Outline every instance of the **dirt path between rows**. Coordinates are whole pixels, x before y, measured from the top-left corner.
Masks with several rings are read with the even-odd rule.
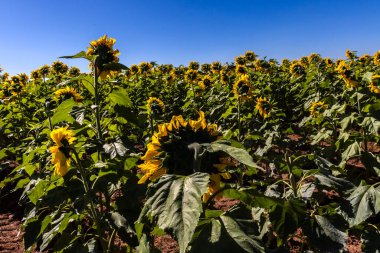
[[[0,213],[0,253],[20,253],[24,252],[23,243],[22,237],[23,235],[21,231],[21,222],[17,219],[16,219],[14,215],[9,213]]]

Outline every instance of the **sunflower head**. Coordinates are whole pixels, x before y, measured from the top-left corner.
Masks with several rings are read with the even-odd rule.
[[[236,65],[236,69],[235,70],[236,74],[242,75],[247,74],[247,70],[245,66],[241,65]]]
[[[355,52],[353,52],[347,49],[345,53],[347,59],[352,60],[356,58],[356,56]]]
[[[371,81],[370,85],[369,83],[369,87],[371,91],[372,92],[378,94],[380,93],[380,75],[373,75]]]
[[[132,64],[130,67],[130,70],[132,74],[137,74],[139,72],[139,68],[136,64]]]
[[[288,69],[290,66],[291,62],[287,59],[286,58],[281,61],[281,65],[284,69]]]
[[[40,74],[39,74],[38,70],[33,70],[30,75],[31,78],[35,80],[39,79],[40,78]]]
[[[246,51],[244,56],[246,61],[251,62],[255,60],[257,56],[254,52],[250,51]]]
[[[190,69],[190,68],[186,71],[185,76],[185,80],[189,83],[195,82],[197,80],[198,76],[198,71],[196,70]]]
[[[256,71],[263,72],[264,72],[264,73],[269,71],[271,67],[271,63],[265,60],[256,59],[254,62],[254,66],[256,70]]]
[[[269,104],[266,98],[264,98],[260,97],[256,99],[256,105],[255,107],[258,111],[261,116],[265,119],[269,117],[269,111],[268,113],[269,108]]]
[[[322,114],[323,110],[327,109],[327,105],[322,101],[317,101],[319,102],[312,102],[312,103],[309,109],[310,113],[312,117],[317,117],[321,112]]]
[[[246,63],[246,58],[243,56],[239,56],[235,57],[235,64],[238,65],[245,65]]]
[[[72,77],[76,77],[80,75],[80,69],[76,67],[71,67],[68,72],[69,76]]]
[[[148,112],[158,115],[162,114],[164,109],[164,103],[159,98],[153,97],[149,97],[149,99],[147,101],[147,106]]]
[[[361,64],[369,64],[372,58],[370,55],[366,54],[365,54],[361,56],[360,56],[358,60]]]
[[[358,86],[358,83],[356,79],[355,72],[351,70],[349,65],[344,61],[340,61],[336,69],[336,70],[341,76],[345,83],[347,88],[350,89],[354,88]]]
[[[196,70],[197,71],[198,70],[200,65],[199,64],[198,62],[192,61],[191,61],[188,66],[188,68],[192,70]]]
[[[333,66],[333,60],[332,62],[331,58],[325,58],[324,60],[326,65],[330,67]]]
[[[50,66],[48,65],[43,65],[45,66],[41,66],[38,71],[39,71],[40,76],[45,77],[50,73]]]
[[[200,88],[203,90],[209,89],[212,85],[212,80],[210,76],[208,75],[207,75],[203,77],[202,80],[198,83]]]
[[[304,56],[300,58],[299,61],[305,68],[308,67],[309,63],[309,61],[308,57]]]
[[[222,70],[220,73],[220,80],[222,84],[229,84],[229,76],[226,70]]]
[[[308,58],[308,63],[311,64],[315,64],[321,61],[322,59],[320,55],[316,53],[313,53],[309,55]]]
[[[305,68],[303,64],[297,61],[292,64],[291,63],[290,69],[290,73],[294,76],[301,76],[305,74],[306,72],[305,73]]]
[[[50,152],[52,153],[52,162],[54,166],[55,170],[54,169],[54,174],[64,176],[67,172],[70,165],[70,144],[72,144],[75,139],[74,132],[70,130],[66,127],[67,128],[59,128],[52,131],[50,135],[51,139],[54,141],[55,145],[50,148]]]
[[[235,82],[233,87],[233,91],[236,97],[240,98],[244,100],[248,99],[251,97],[252,93],[252,89],[251,85],[249,81],[248,75],[241,75]]]
[[[373,57],[374,63],[376,65],[380,66],[380,50],[376,52]]]
[[[138,67],[139,71],[138,69],[139,74],[143,74],[144,75],[148,73],[152,68],[153,67],[151,63],[147,62],[141,62]]]
[[[207,64],[202,64],[201,67],[202,72],[207,73],[211,71],[211,65],[206,63]]]
[[[213,62],[211,65],[212,72],[215,74],[219,73],[222,69],[222,66],[220,62]]]
[[[52,67],[51,65],[52,71],[56,74],[65,74],[68,70],[68,66],[62,62],[60,61],[55,61],[54,63],[53,61]]]
[[[95,67],[98,69],[100,77],[104,79],[108,76],[113,75],[115,71],[110,70],[105,68],[105,64],[106,65],[113,62],[119,62],[119,58],[117,57],[119,54],[119,50],[113,48],[116,41],[114,38],[107,38],[107,34],[97,40],[90,42],[90,47],[88,47],[86,53],[87,57],[91,59],[89,67],[91,68]],[[96,57],[96,59],[92,58]]]
[[[4,82],[8,81],[9,75],[9,73],[5,72],[2,76],[2,82]]]
[[[200,111],[198,120],[190,120],[186,121],[181,115],[177,116],[173,116],[170,122],[158,125],[158,130],[154,134],[151,141],[147,146],[147,150],[145,154],[141,159],[144,163],[138,166],[144,176],[140,179],[139,183],[145,183],[148,179],[153,180],[166,173],[184,175],[188,175],[198,171],[210,173],[217,173],[221,171],[225,172],[222,167],[220,170],[212,165],[219,163],[214,153],[207,154],[197,157],[202,147],[200,144],[214,142],[219,136],[216,124],[207,124],[204,113]]]
[[[55,91],[54,96],[56,100],[61,101],[71,98],[73,98],[75,102],[80,102],[84,99],[82,97],[74,88],[70,87],[64,87],[66,88],[57,89],[59,90]]]

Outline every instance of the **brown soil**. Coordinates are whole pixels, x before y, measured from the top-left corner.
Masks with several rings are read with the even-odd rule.
[[[162,235],[164,236],[159,236],[154,239],[154,246],[158,249],[163,253],[175,253],[179,252],[179,247],[177,242],[169,235]]]
[[[0,216],[0,253],[20,253],[24,252],[24,250],[22,238],[23,234],[21,231],[21,222],[17,219],[12,214],[8,213],[1,213]]]

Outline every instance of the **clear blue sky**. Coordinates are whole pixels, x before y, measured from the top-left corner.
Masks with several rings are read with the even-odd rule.
[[[50,64],[60,56],[73,54],[86,49],[90,41],[106,34],[117,39],[116,46],[121,52],[120,61],[127,65],[144,61],[155,61],[159,63],[186,64],[193,59],[202,63],[218,60],[222,62],[232,61],[235,56],[242,54],[247,50],[251,50],[259,55],[277,59],[288,58],[293,59],[316,52],[325,57],[342,58],[346,49],[356,50],[361,54],[371,54],[380,49],[380,1],[360,0],[196,0],[150,0],[118,0],[0,0],[0,66],[12,74],[23,72],[28,73],[44,64]],[[70,65],[75,65],[87,71],[87,63],[83,60],[64,60]]]

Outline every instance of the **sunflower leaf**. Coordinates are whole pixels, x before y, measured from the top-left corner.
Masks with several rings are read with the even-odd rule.
[[[167,175],[163,176],[155,183],[151,187],[148,193],[148,199],[141,214],[138,222],[149,214],[156,218],[158,226],[162,229],[168,232],[171,232],[178,241],[181,253],[186,251],[187,247],[193,236],[202,210],[202,206],[201,197],[206,190],[209,180],[209,175],[206,173],[199,173],[199,172],[185,177],[181,177],[174,175]]]

